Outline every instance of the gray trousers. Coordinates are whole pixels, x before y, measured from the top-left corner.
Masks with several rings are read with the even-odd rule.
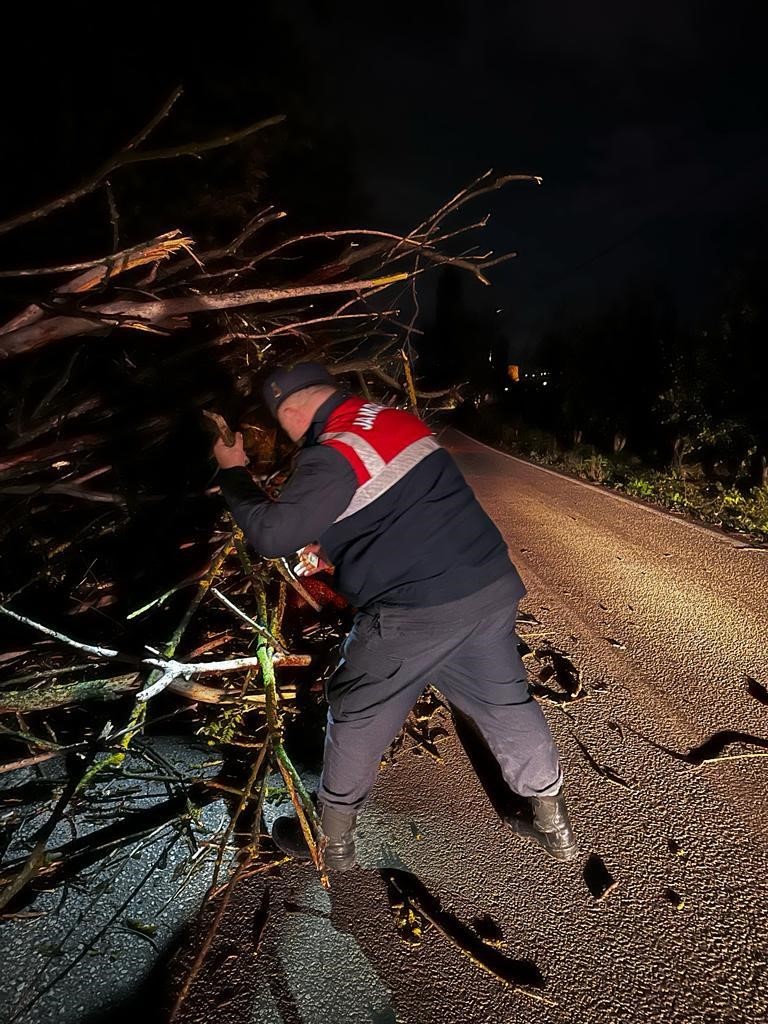
[[[321,801],[346,812],[360,810],[375,782],[382,755],[396,736],[426,684],[434,684],[450,703],[474,721],[500,765],[505,780],[512,790],[523,797],[554,795],[561,787],[562,777],[557,750],[543,713],[529,694],[525,669],[518,653],[515,629],[518,597],[506,577],[470,597],[434,608],[408,608],[379,605],[358,613],[342,649],[341,662],[325,688],[329,706],[323,766],[319,795]]]

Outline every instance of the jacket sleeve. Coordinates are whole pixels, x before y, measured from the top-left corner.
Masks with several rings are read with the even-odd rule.
[[[284,557],[317,540],[349,505],[357,487],[354,471],[343,455],[328,446],[314,444],[300,452],[294,471],[274,502],[253,480],[245,468],[237,467],[220,470],[217,477],[223,494],[235,519],[248,541],[258,553],[267,558]]]

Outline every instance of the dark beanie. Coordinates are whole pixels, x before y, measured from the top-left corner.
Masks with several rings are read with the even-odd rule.
[[[279,367],[270,373],[263,386],[263,397],[272,415],[275,416],[280,404],[291,395],[303,389],[318,385],[338,386],[335,379],[322,364],[314,362],[304,362],[287,367]]]

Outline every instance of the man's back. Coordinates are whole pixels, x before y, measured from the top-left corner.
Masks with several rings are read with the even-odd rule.
[[[441,448],[422,421],[408,413],[345,397],[330,413],[316,442],[332,448],[355,470],[357,487],[345,511],[319,538],[323,548],[337,568],[337,586],[356,608],[375,602],[408,606],[432,606],[447,603],[471,594],[508,574],[516,600],[524,591],[499,532],[482,508],[448,452]]]

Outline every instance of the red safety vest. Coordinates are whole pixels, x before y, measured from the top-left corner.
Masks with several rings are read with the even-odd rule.
[[[415,416],[406,412],[366,402],[353,396],[341,404],[329,416],[319,442],[334,448],[344,456],[353,468],[358,482],[358,487],[348,507],[336,521],[346,518],[370,504],[402,479],[414,466],[440,447],[427,426]]]

